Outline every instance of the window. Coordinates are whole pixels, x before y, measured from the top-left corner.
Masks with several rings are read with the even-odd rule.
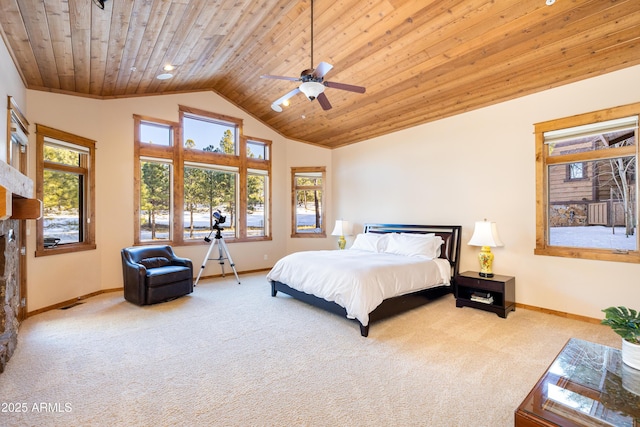
[[[326,237],[326,230],[324,218],[324,197],[325,167],[314,167],[302,168],[291,168],[292,178],[292,237]]]
[[[569,173],[568,179],[573,180],[586,178],[585,174],[584,165],[586,165],[582,162],[578,162],[576,163],[572,163],[568,165],[568,169]]]
[[[213,214],[215,210],[219,210],[226,218],[225,222],[218,225],[223,228],[222,234],[225,239],[236,238],[237,222],[235,218],[236,214],[237,182],[238,172],[236,168],[230,168],[224,169],[209,165],[186,163],[184,170],[184,201],[185,225],[184,240],[194,239],[201,240],[208,235],[214,225]]]
[[[239,123],[227,122],[223,119],[215,119],[201,115],[186,113],[182,113],[183,133],[183,139],[185,142],[185,148],[193,150],[199,150],[230,155],[236,155],[237,140]]]
[[[141,175],[139,204],[142,214],[140,221],[140,241],[167,240],[171,240],[171,231],[172,219],[170,214],[171,210],[171,163],[158,160],[142,158],[140,161],[140,177]]]
[[[640,262],[638,239],[637,137],[640,103],[542,123],[535,124],[536,144],[537,207],[536,218],[536,254],[629,262]]]
[[[26,173],[26,154],[28,142],[29,127],[29,123],[24,116],[16,104],[15,100],[12,96],[8,96],[8,117],[7,140],[7,163],[23,173]]]
[[[95,141],[44,126],[36,123],[37,143],[37,167],[36,188],[37,198],[43,201],[43,217],[37,221],[37,243],[36,256],[95,249],[95,197],[94,193],[95,177]]]
[[[242,120],[196,109],[180,106],[180,122],[176,123],[135,115],[135,152],[138,165],[136,172],[136,211],[135,215],[136,243],[166,241],[175,244],[200,244],[209,234],[214,224],[213,213],[218,210],[227,219],[221,225],[225,239],[239,241],[268,239],[270,235],[269,217],[270,205],[269,195],[271,167],[269,156],[271,141],[242,136]]]
[[[268,149],[269,149],[268,141],[262,141],[247,139],[246,145],[247,149],[247,157],[253,159],[269,160],[269,153]]]
[[[173,130],[171,124],[165,124],[141,121],[139,129],[140,133],[140,141],[149,144],[154,144],[168,147],[173,145]]]
[[[268,176],[266,171],[260,170],[249,170],[247,176],[247,216],[246,220],[247,226],[247,234],[250,236],[267,236],[267,213],[265,208],[265,204],[268,199]]]
[[[135,243],[139,243],[159,241],[172,241],[175,220],[173,207],[175,170],[174,161],[174,143],[176,139],[177,124],[172,122],[156,120],[148,120],[142,117],[134,116],[135,125],[135,159],[134,182],[139,183],[134,188],[135,200]]]
[[[269,216],[270,184],[271,167],[270,156],[271,141],[250,137],[246,137],[243,145],[245,149],[244,158],[247,165],[246,188],[246,224],[247,236],[255,238],[269,236]]]

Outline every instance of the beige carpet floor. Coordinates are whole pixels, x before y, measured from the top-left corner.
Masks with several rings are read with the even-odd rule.
[[[20,327],[18,347],[0,378],[0,425],[9,426],[513,426],[513,412],[571,336],[619,348],[620,340],[609,328],[519,308],[505,319],[473,308],[457,308],[451,294],[420,308],[372,325],[368,339],[361,337],[356,323],[312,307],[281,294],[272,299],[265,273],[240,275],[242,285],[237,285],[232,277],[202,280],[191,296],[149,307],[138,307],[126,302],[118,291],[90,298],[72,308],[47,312],[27,319]]]

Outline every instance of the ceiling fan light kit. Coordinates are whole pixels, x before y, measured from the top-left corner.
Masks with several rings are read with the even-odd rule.
[[[326,81],[324,81],[324,77],[334,66],[325,62],[320,62],[314,70],[313,65],[313,0],[311,1],[311,69],[303,70],[299,78],[270,75],[262,75],[261,78],[267,78],[302,82],[299,87],[291,91],[271,104],[271,108],[278,113],[283,111],[282,105],[288,105],[288,100],[296,94],[301,92],[311,101],[317,100],[323,110],[328,110],[332,108],[330,103],[324,92],[325,87],[333,88],[358,93],[365,93],[365,87]]]
[[[308,81],[302,83],[299,88],[301,92],[303,92],[310,101],[312,101],[318,97],[324,90],[325,86],[321,83],[314,81]]]

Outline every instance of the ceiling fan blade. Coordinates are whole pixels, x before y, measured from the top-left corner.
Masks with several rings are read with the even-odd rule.
[[[333,68],[334,67],[330,64],[325,62],[320,62],[313,72],[312,76],[316,78],[321,78]]]
[[[316,98],[319,103],[323,109],[324,110],[330,110],[332,107],[329,101],[324,92],[322,92]]]
[[[260,78],[265,78],[276,79],[294,81],[300,81],[300,78],[283,76],[269,75],[261,75]]]
[[[271,108],[275,111],[280,112],[282,111],[282,107],[280,105],[287,100],[297,94],[301,92],[299,88],[296,88],[291,91],[280,98],[279,98],[272,103]]]
[[[327,87],[353,92],[360,93],[365,93],[366,89],[365,87],[352,85],[341,83],[331,82],[325,81],[323,84]]]

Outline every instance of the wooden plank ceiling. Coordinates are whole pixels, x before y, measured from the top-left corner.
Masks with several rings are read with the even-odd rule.
[[[298,77],[303,70],[311,67],[311,0],[105,0],[103,11],[90,0],[0,0],[0,29],[27,88],[105,99],[211,89],[288,138],[333,148],[361,141],[402,129],[623,68],[640,64],[640,0],[557,0],[551,7],[541,0],[314,0],[313,63],[324,61],[334,66],[324,80],[366,86],[365,95],[329,88],[324,91],[334,108],[326,111],[300,94],[291,98],[291,105],[279,114],[271,109],[271,102],[298,86],[299,82],[259,78],[264,74]],[[167,64],[175,66],[174,77],[165,81],[156,78]]]

